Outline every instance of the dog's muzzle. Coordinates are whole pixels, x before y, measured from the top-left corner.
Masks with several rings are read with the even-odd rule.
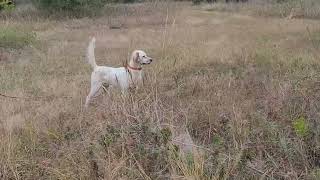
[[[154,60],[150,59],[149,58],[149,62],[143,62],[142,65],[146,65],[151,64],[151,62]]]

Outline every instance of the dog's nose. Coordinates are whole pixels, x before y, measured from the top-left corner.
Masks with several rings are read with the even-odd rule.
[[[150,63],[151,62],[154,60],[150,59]]]

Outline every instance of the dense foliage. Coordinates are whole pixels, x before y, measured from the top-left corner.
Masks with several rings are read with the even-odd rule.
[[[67,13],[67,15],[76,16],[93,15],[97,15],[102,9],[107,1],[108,0],[33,0],[33,4],[39,9],[49,13],[56,12],[60,12]]]

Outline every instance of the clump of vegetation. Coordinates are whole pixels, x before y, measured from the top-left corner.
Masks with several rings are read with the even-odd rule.
[[[85,16],[93,16],[99,14],[103,8],[107,1],[108,0],[32,0],[33,4],[40,10],[49,13],[62,13],[62,15],[72,16],[76,17]]]
[[[0,11],[3,10],[10,10],[14,9],[15,6],[14,5],[12,1],[13,0],[2,0],[4,1],[0,1]]]
[[[15,28],[10,28],[6,27],[4,28],[0,28],[0,47],[5,48],[12,48],[17,49],[22,48],[35,42],[35,35],[34,33],[22,31]]]
[[[193,4],[195,5],[199,5],[201,2],[201,0],[192,0]]]
[[[303,117],[301,117],[297,119],[293,122],[293,126],[295,131],[297,135],[303,137],[307,135],[308,133],[308,126],[305,118]]]

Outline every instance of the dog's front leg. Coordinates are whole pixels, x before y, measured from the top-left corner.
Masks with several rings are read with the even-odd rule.
[[[120,85],[121,93],[124,95],[128,94],[129,84],[127,83],[123,83],[121,84]]]
[[[141,75],[135,85],[135,89],[137,90],[143,87],[144,85],[144,79],[142,75]]]

